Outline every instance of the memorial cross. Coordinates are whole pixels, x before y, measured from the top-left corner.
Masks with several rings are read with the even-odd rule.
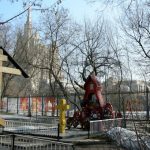
[[[22,75],[26,78],[30,77],[24,72],[24,71],[14,60],[7,52],[4,48],[0,47],[0,98],[2,102],[2,74],[5,73],[17,75]],[[3,62],[6,61],[8,61],[9,59],[11,63],[14,64],[17,69],[3,66]],[[5,120],[1,118],[0,119],[0,126],[5,126]]]
[[[0,52],[0,99],[2,95],[2,73],[5,73],[17,75],[21,75],[21,71],[18,69],[8,67],[4,67],[3,64],[3,62],[8,60],[8,57],[5,55],[3,55],[3,51],[1,49]]]
[[[66,104],[66,100],[65,99],[61,99],[60,104],[55,107],[59,110],[60,110],[59,119],[59,126],[60,124],[59,128],[59,132],[61,133],[65,133],[66,123],[66,109],[67,111],[70,107],[70,106]]]

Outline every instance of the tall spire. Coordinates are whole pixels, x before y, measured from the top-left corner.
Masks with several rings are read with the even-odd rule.
[[[24,27],[24,34],[26,38],[30,38],[32,35],[32,25],[31,12],[31,7],[29,7],[28,11],[27,20]]]
[[[32,24],[31,13],[31,7],[29,7],[28,11],[27,22],[30,28],[32,28]]]

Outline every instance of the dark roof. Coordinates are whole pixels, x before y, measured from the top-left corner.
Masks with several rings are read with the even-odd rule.
[[[28,74],[24,71],[18,63],[12,58],[4,48],[0,46],[0,50],[1,48],[3,50],[3,54],[7,56],[8,56],[9,61],[18,69],[20,70],[22,74],[25,78],[29,78]]]

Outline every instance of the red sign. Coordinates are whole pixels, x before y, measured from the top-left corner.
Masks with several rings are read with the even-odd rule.
[[[45,100],[45,110],[46,112],[50,110],[55,111],[56,102],[55,98],[51,97],[46,97]]]
[[[41,104],[42,106],[41,101],[41,97],[36,97],[32,98],[32,110],[33,112],[37,112],[41,111]]]
[[[28,110],[28,98],[20,98],[20,109],[24,111],[27,110]]]

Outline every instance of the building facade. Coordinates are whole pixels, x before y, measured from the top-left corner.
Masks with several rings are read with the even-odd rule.
[[[13,93],[13,95],[16,95],[18,93],[21,93],[18,95],[22,96],[30,94],[37,95],[50,95],[52,90],[55,90],[55,87],[58,87],[58,84],[56,82],[56,77],[62,84],[64,79],[61,69],[59,57],[59,52],[58,48],[57,48],[52,45],[48,46],[43,43],[40,39],[40,36],[37,31],[35,31],[32,25],[31,8],[28,11],[27,19],[25,24],[24,27],[23,32],[18,32],[17,37],[16,45],[14,55],[15,60],[24,68],[29,75],[31,77],[27,80],[21,79],[17,76],[15,80],[14,78],[13,85],[16,81],[21,80],[19,81],[23,80],[21,85],[22,87],[20,92],[17,89],[17,93]],[[7,92],[7,96],[8,94],[10,92]]]
[[[140,80],[126,80],[118,81],[114,79],[111,77],[105,82],[107,83],[103,83],[103,91],[105,98],[106,101],[111,102],[114,107],[119,110],[123,110],[124,109],[128,111],[128,110],[137,111],[145,111],[147,106],[146,105],[147,97],[146,88],[149,87],[148,83],[144,81]]]

